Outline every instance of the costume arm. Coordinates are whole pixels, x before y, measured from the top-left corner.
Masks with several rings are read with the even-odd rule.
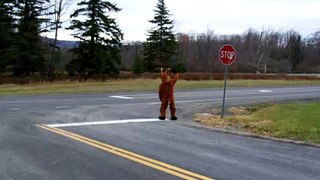
[[[174,79],[173,77],[172,81],[174,85],[179,78],[179,73],[176,73]]]

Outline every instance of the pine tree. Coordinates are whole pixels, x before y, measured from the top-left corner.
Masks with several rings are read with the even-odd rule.
[[[17,47],[17,57],[13,67],[14,73],[17,76],[28,76],[35,72],[45,72],[44,57],[44,50],[42,40],[40,34],[45,31],[41,26],[46,20],[42,17],[47,9],[45,6],[48,0],[19,0],[17,6],[16,4],[17,9],[16,16],[19,16],[18,23],[18,30],[16,39]]]
[[[174,26],[173,25],[173,20],[170,20],[170,16],[169,11],[165,5],[164,0],[159,0],[156,6],[154,19],[149,21],[151,23],[156,25],[148,31],[148,37],[146,42],[144,45],[144,66],[147,71],[152,71],[154,67],[154,64],[160,64],[166,66],[172,66],[174,56],[176,52],[176,39],[175,35],[173,31]]]
[[[121,62],[120,55],[121,40],[123,39],[123,35],[115,20],[104,12],[118,12],[122,10],[115,5],[105,0],[84,0],[77,4],[82,7],[78,9],[71,15],[72,20],[71,25],[68,29],[76,31],[73,35],[76,38],[80,39],[80,45],[72,51],[77,57],[67,66],[74,66],[70,69],[74,69],[83,75],[87,73],[109,74],[118,73]],[[84,16],[88,19],[82,21],[75,18],[79,16]]]
[[[13,6],[9,3],[13,0],[1,0],[0,3],[0,53],[0,72],[4,72],[7,66],[10,65],[11,60],[13,55],[12,49],[13,45],[12,46],[13,40],[13,25],[12,10]]]
[[[132,70],[134,74],[139,74],[139,76],[142,72],[143,74],[143,66],[141,58],[140,53],[136,53],[135,60],[135,61],[132,67]]]
[[[296,71],[297,69],[297,67],[302,60],[303,59],[302,50],[301,36],[297,33],[292,33],[290,36],[288,44],[288,58],[292,65],[292,71]]]

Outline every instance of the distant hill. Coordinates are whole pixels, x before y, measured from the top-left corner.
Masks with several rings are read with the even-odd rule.
[[[57,42],[57,46],[60,48],[73,48],[78,46],[79,45],[79,41],[75,41],[63,40],[58,40]],[[42,41],[45,42],[49,41],[49,42],[53,43],[54,39],[50,38],[46,39],[48,38],[42,37]]]
[[[58,40],[57,45],[59,48],[73,48],[78,46],[79,45],[79,41],[72,41],[62,40]]]

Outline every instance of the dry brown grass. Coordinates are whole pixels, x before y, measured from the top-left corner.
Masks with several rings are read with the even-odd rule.
[[[226,110],[226,114],[227,114],[223,119],[219,118],[221,117],[221,109],[214,108],[210,110],[209,109],[209,113],[199,113],[194,115],[193,120],[203,125],[217,128],[221,129],[241,131],[250,132],[254,132],[256,131],[256,127],[259,127],[271,123],[271,121],[270,120],[266,120],[256,121],[251,122],[247,118],[249,115],[258,109],[262,108],[260,107],[254,107],[256,108],[248,107],[231,107]]]

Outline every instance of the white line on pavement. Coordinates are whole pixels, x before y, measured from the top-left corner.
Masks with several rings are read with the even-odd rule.
[[[120,96],[109,96],[109,97],[123,99],[134,99],[134,97]]]
[[[63,102],[72,102],[72,100],[2,100],[1,103],[12,104],[24,104],[39,103],[48,103]]]
[[[259,90],[259,92],[264,93],[274,92],[271,90]]]
[[[56,109],[66,109],[70,108],[70,106],[57,106]]]
[[[269,87],[273,89],[266,89],[258,90],[260,89],[244,90],[227,90],[227,93],[230,94],[235,94],[239,93],[243,94],[258,93],[277,92],[279,93],[284,92],[288,93],[301,92],[307,92],[312,90],[316,91],[320,90],[319,87],[311,87],[307,89],[305,88],[279,88],[273,87],[275,88]],[[222,93],[222,92],[218,90],[213,90],[215,91],[210,91],[190,92],[176,92],[175,95],[177,97],[183,97],[186,95],[191,95],[194,97],[199,96],[203,96],[203,94],[208,95],[214,94],[215,95]],[[159,97],[157,93],[150,93],[148,94],[126,94],[119,96],[121,97],[125,97],[129,99],[133,98],[146,99],[150,99]]]
[[[226,97],[226,100],[235,100],[248,99],[265,98],[272,98],[274,99],[286,97],[291,97],[305,95],[319,95],[318,91],[317,93],[300,94],[296,94],[278,95],[271,95],[259,96],[241,97],[232,97],[230,98]],[[194,100],[177,101],[175,102],[176,104],[183,103],[198,103],[202,102],[219,101],[223,99],[221,98],[214,98],[212,99]],[[148,104],[151,105],[157,105],[161,103],[159,102],[152,102]]]
[[[129,120],[116,120],[104,121],[86,122],[69,123],[53,124],[46,124],[46,126],[53,127],[67,127],[84,126],[100,125],[113,124],[132,123],[143,122],[152,122],[161,121],[163,120],[155,119],[131,119]]]
[[[18,111],[22,109],[20,108],[11,108],[7,110],[11,111]]]

